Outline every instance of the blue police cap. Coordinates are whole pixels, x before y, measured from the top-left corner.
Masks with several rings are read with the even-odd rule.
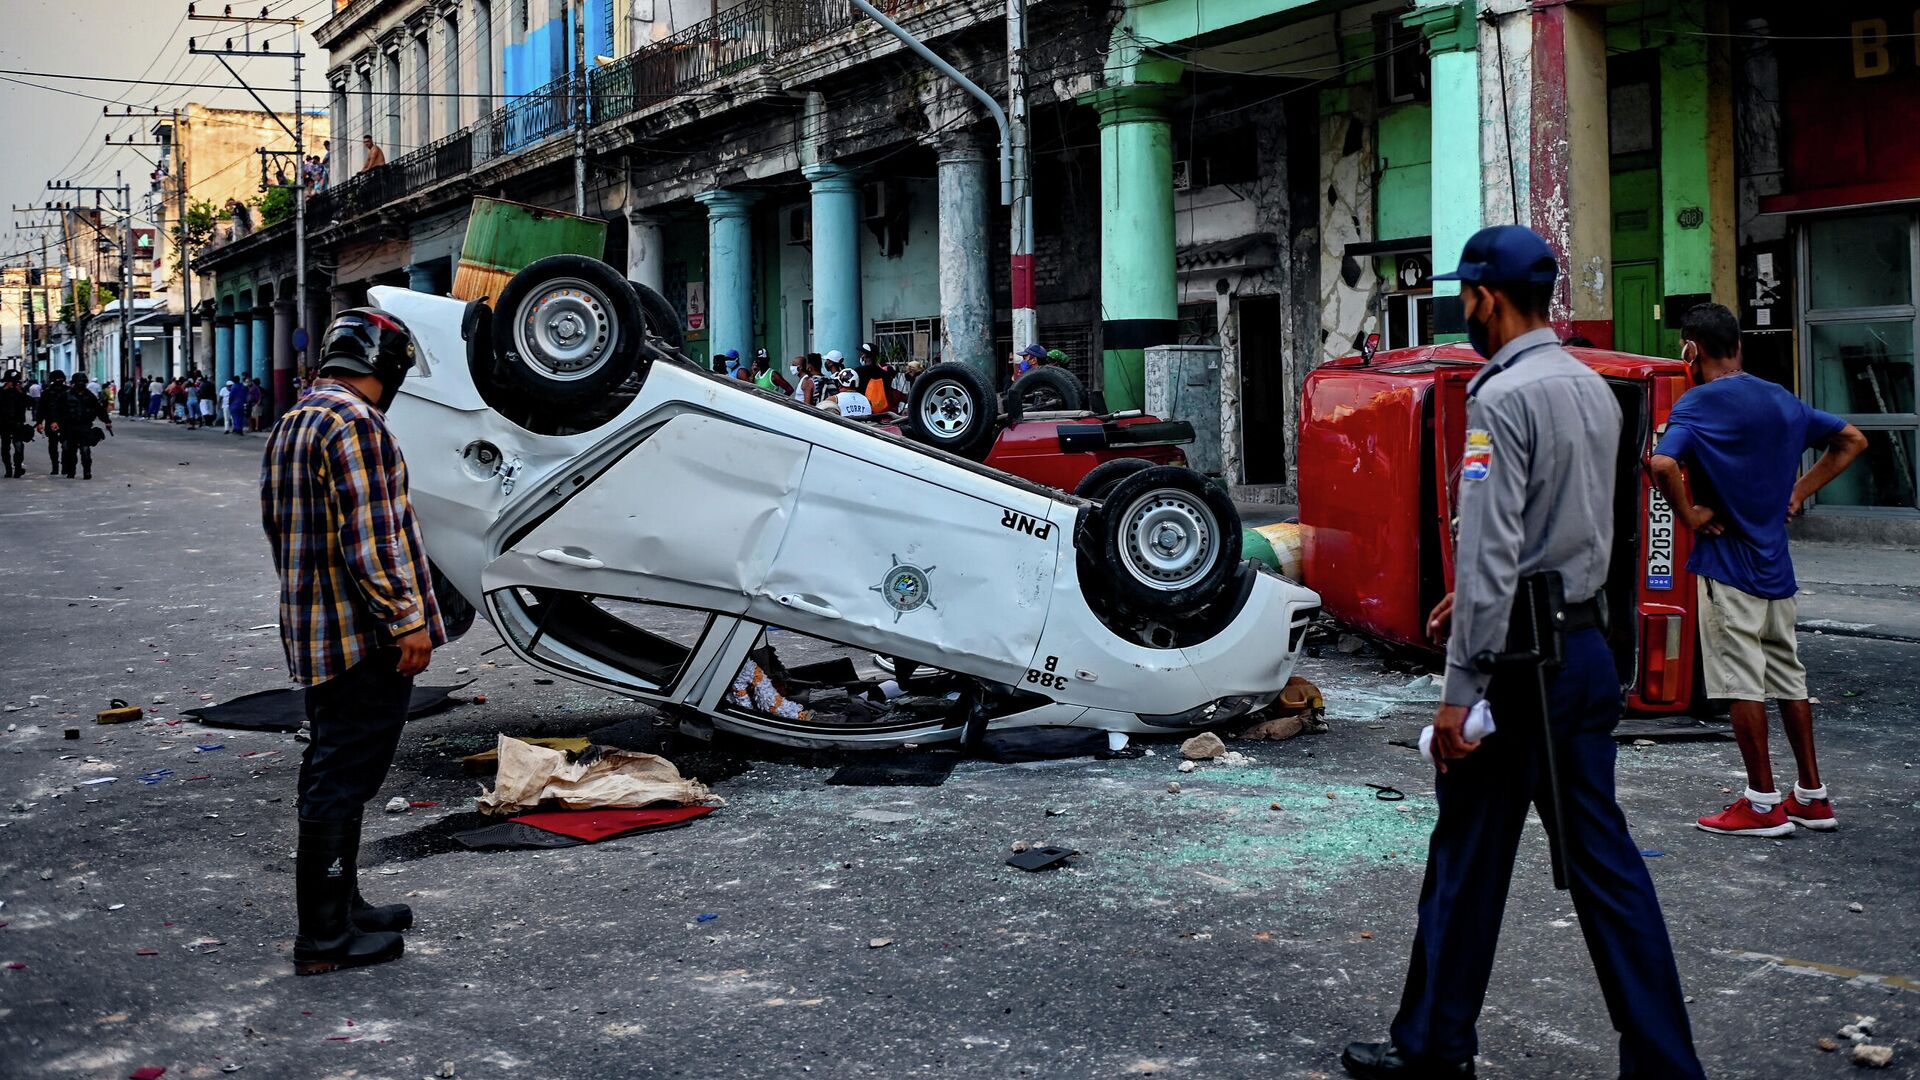
[[[1499,225],[1480,229],[1468,239],[1461,254],[1458,267],[1451,273],[1434,275],[1431,281],[1453,280],[1482,285],[1506,285],[1555,282],[1557,275],[1557,261],[1546,241],[1531,229],[1516,225]]]

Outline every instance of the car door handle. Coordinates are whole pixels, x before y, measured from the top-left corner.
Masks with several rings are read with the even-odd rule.
[[[589,555],[576,555],[562,549],[549,548],[539,551],[536,556],[543,561],[587,569],[598,569],[606,566],[603,561]]]
[[[782,605],[826,619],[842,619],[841,613],[832,607],[823,603],[818,603],[793,594],[785,594],[777,597],[777,602]]]

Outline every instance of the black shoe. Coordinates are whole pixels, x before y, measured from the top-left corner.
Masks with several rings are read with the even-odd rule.
[[[354,845],[352,856],[346,863],[355,873],[355,883],[352,893],[351,919],[357,929],[364,932],[398,932],[410,929],[413,923],[413,916],[410,906],[403,904],[371,905],[362,896],[357,885],[357,861],[361,822],[357,817],[353,823],[352,841]]]
[[[385,932],[367,933],[357,929],[351,917],[355,875],[353,863],[358,841],[358,822],[328,822],[303,819],[299,823],[299,839],[296,857],[296,889],[299,929],[293,948],[294,974],[304,976],[393,961],[404,953],[404,941],[398,933]]]
[[[1355,1042],[1348,1045],[1342,1055],[1342,1064],[1348,1074],[1358,1080],[1472,1080],[1475,1074],[1473,1059],[1449,1064],[1413,1057],[1392,1042],[1370,1043]]]
[[[90,480],[94,477],[90,470],[85,471],[82,478],[88,480]]]

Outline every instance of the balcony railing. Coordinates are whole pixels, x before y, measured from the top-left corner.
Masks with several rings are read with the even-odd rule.
[[[650,44],[609,65],[586,73],[588,124],[607,123],[741,73],[851,26],[855,17],[851,5],[842,0],[749,0],[664,40]],[[571,129],[576,81],[571,73],[524,95],[448,137],[330,187],[309,201],[309,220],[324,225],[369,211]],[[908,6],[910,0],[882,0],[876,5],[890,12]]]

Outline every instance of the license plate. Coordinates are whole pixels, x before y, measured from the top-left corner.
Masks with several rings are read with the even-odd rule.
[[[1673,588],[1674,525],[1672,509],[1656,485],[1648,483],[1647,534],[1645,565],[1645,587],[1649,590],[1667,591]]]

